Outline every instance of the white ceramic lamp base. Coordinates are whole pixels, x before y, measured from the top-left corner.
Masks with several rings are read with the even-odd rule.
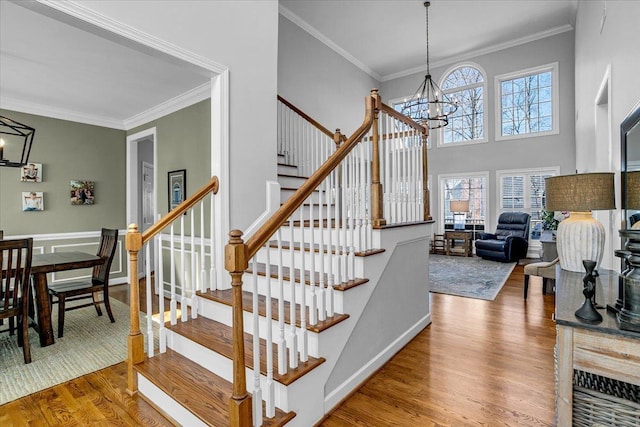
[[[596,270],[598,270],[603,256],[605,237],[605,233],[604,226],[598,221],[592,217],[591,212],[571,212],[570,217],[560,222],[557,231],[557,248],[560,266],[564,270],[576,272],[586,272],[582,263],[583,260],[592,260],[597,262]]]

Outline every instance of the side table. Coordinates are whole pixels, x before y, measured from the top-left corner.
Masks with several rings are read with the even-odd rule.
[[[444,236],[445,239],[446,255],[472,256],[472,232],[464,230],[446,230]],[[463,241],[463,250],[457,250],[454,247],[454,243],[456,240]]]

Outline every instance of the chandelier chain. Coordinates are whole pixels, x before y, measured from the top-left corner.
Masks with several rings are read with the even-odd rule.
[[[428,19],[430,2],[426,1],[425,3],[424,1],[425,11],[425,16],[426,24],[425,26],[426,30],[426,56],[427,74],[430,74],[429,47],[429,19]]]

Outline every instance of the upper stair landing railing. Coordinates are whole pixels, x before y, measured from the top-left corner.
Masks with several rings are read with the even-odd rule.
[[[231,276],[233,306],[232,310],[233,360],[233,392],[230,402],[230,426],[262,425],[264,398],[266,418],[270,418],[274,412],[273,365],[277,366],[278,372],[294,369],[309,358],[306,334],[307,318],[310,325],[334,315],[333,293],[355,281],[353,258],[358,245],[366,252],[371,246],[371,229],[390,225],[430,220],[428,200],[426,142],[428,129],[414,122],[381,103],[378,91],[374,89],[365,101],[365,117],[361,126],[334,151],[327,159],[245,243],[240,230],[232,230],[225,251],[225,267]],[[254,306],[251,333],[265,339],[267,370],[264,382],[259,369],[255,368],[252,395],[248,392],[244,356],[243,277],[249,270],[253,273],[252,289]],[[277,279],[278,284],[264,286],[266,301],[278,300],[278,320],[272,320],[270,311],[266,313],[267,326],[260,326],[257,302],[259,287],[257,277],[258,270],[264,277]],[[294,322],[286,329],[283,311],[285,297],[289,301],[290,319],[302,319],[297,329]],[[260,366],[260,348],[254,338],[252,348],[254,368]],[[283,256],[289,254],[288,274],[282,270]],[[288,254],[284,250],[283,237],[287,233],[289,240]],[[295,256],[296,248],[304,254],[306,247],[310,256]],[[272,331],[279,331],[276,338],[272,337]],[[303,139],[304,132],[297,137]]]
[[[166,351],[166,337],[165,320],[169,320],[172,324],[176,324],[179,316],[182,322],[187,321],[189,314],[195,318],[198,312],[196,292],[215,288],[216,268],[215,264],[214,207],[214,196],[218,191],[218,178],[214,177],[193,195],[167,214],[143,233],[139,232],[137,224],[129,225],[126,237],[126,248],[129,254],[130,312],[130,332],[128,338],[128,393],[135,394],[138,388],[134,365],[142,362],[145,356],[144,337],[141,332],[140,319],[140,302],[138,273],[139,254],[143,249],[145,258],[146,306],[147,357],[154,357],[156,338],[161,353]],[[153,298],[157,294],[158,317],[153,316]],[[170,298],[168,319],[165,319],[165,295]],[[165,273],[165,263],[169,267]],[[156,266],[152,270],[152,262]]]
[[[284,157],[284,164],[298,167],[298,176],[307,177],[317,170],[346,138],[338,129],[332,132],[281,96],[278,96],[278,154]]]

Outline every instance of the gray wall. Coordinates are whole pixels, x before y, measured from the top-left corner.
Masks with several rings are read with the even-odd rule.
[[[574,108],[574,32],[567,32],[551,37],[465,60],[464,63],[475,63],[485,71],[487,80],[487,92],[485,98],[485,112],[488,116],[488,142],[474,145],[449,147],[434,147],[429,150],[429,172],[432,176],[432,216],[437,220],[440,207],[437,196],[438,186],[437,180],[439,174],[489,171],[488,191],[489,216],[487,225],[489,230],[495,227],[497,215],[496,170],[521,169],[559,166],[561,173],[573,173],[575,169],[575,137],[573,120]],[[495,141],[495,105],[494,76],[518,71],[558,61],[560,108],[559,112],[560,134],[554,135],[499,141]],[[381,86],[383,102],[412,95],[425,74],[421,72],[413,75],[385,82]],[[456,64],[452,64],[432,69],[431,73],[439,84],[444,73]],[[435,229],[443,227],[439,223]]]
[[[640,85],[638,81],[638,71],[640,67],[640,44],[638,40],[637,28],[640,17],[640,2],[608,0],[606,4],[606,18],[604,28],[600,32],[600,25],[603,7],[601,2],[578,2],[578,10],[576,22],[575,74],[576,96],[575,112],[576,116],[576,133],[577,163],[579,171],[612,170],[619,170],[620,149],[619,142],[620,124],[640,100]],[[609,145],[605,138],[596,138],[596,112],[595,101],[609,63],[611,67],[611,96],[609,103],[612,124],[610,137],[613,141],[612,166],[609,170],[604,164],[599,165],[599,157],[604,156],[608,158]]]
[[[640,1],[607,1],[605,24],[601,31],[601,22],[604,5],[600,2],[578,2],[578,11],[576,21],[575,75],[576,99],[575,105],[576,151],[576,164],[579,172],[609,171],[616,172],[616,204],[618,209],[614,211],[597,211],[593,215],[602,222],[606,231],[603,265],[608,268],[618,268],[621,261],[614,256],[614,250],[621,247],[618,231],[622,223],[619,175],[620,165],[620,124],[624,119],[640,101],[640,85],[638,81],[638,69],[640,69],[640,43],[638,43],[637,28],[640,16]],[[597,106],[595,101],[599,92],[610,64],[609,91],[603,104]]]
[[[43,164],[43,183],[20,183],[20,168],[0,167],[0,227],[6,235],[26,235],[89,231],[99,231],[101,227],[124,229],[125,225],[125,135],[124,131],[11,111],[0,110],[1,114],[36,129],[30,161]],[[69,180],[86,180],[95,181],[95,205],[71,206]],[[26,191],[40,191],[44,193],[44,212],[22,212],[21,193]]]
[[[178,2],[173,1],[103,2],[80,0],[79,4],[95,12],[173,44],[178,47],[201,56],[206,60],[229,67],[229,93],[230,101],[229,124],[230,154],[229,172],[230,228],[246,229],[265,209],[265,192],[264,181],[276,179],[277,69],[278,27],[278,2],[273,0],[219,1],[200,1]]]
[[[156,139],[157,159],[155,159],[155,172],[158,178],[156,190],[158,213],[165,215],[168,211],[167,173],[172,170],[187,169],[187,198],[198,189],[210,180],[211,138],[211,101],[208,99],[128,131],[128,136],[156,126]]]
[[[348,136],[360,126],[364,117],[364,100],[372,88],[380,86],[378,82],[295,24],[280,14],[279,19],[278,58],[278,94],[282,96],[330,130],[341,129],[342,133]]]

